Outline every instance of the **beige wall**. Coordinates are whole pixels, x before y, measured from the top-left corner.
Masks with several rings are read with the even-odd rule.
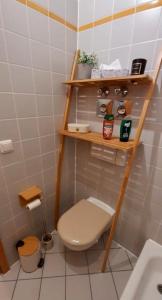
[[[142,136],[143,143],[139,148],[125,198],[117,230],[116,237],[119,242],[137,254],[139,253],[146,239],[152,238],[160,242],[162,242],[162,175],[162,83],[161,72],[153,99],[148,112]],[[78,48],[91,52],[96,52],[99,58],[99,62],[109,63],[119,57],[123,68],[130,68],[132,59],[139,57],[145,57],[148,61],[146,70],[150,71],[154,68],[156,59],[159,52],[162,47],[162,8],[158,7],[134,14],[133,14],[87,30],[79,32],[78,41]],[[95,196],[104,201],[109,203],[114,206],[123,171],[122,167],[115,167],[110,164],[91,157],[90,152],[90,145],[84,142],[77,142],[77,151],[76,200],[88,196]],[[94,21],[98,19],[147,2],[151,5],[152,1],[133,0],[129,1],[119,0],[121,1],[93,0],[89,1],[81,0],[79,3],[79,25],[81,26]],[[86,90],[80,89],[78,95],[77,118],[77,122],[90,122],[92,130],[102,131],[102,121],[95,115],[97,94],[95,89]],[[132,115],[135,127],[135,121],[138,117],[142,103],[143,89],[137,89],[130,90],[128,97],[133,99],[134,103]],[[116,125],[115,131],[119,135],[119,127]],[[111,93],[110,98],[114,98]]]
[[[33,233],[40,235],[41,230],[40,221],[40,210],[29,213],[19,205],[17,194],[25,188],[35,184],[42,188],[44,195],[44,199],[46,210],[47,221],[49,230],[53,229],[54,181],[58,144],[58,138],[57,129],[62,119],[64,109],[65,97],[65,88],[63,88],[62,83],[69,74],[71,66],[71,62],[76,48],[76,32],[53,20],[44,15],[39,12],[19,3],[15,0],[1,0],[0,6],[0,140],[7,139],[12,139],[14,144],[14,152],[9,154],[4,155],[0,154],[0,237],[2,240],[10,263],[16,260],[15,244],[17,240],[28,234]],[[57,14],[75,25],[77,21],[77,1],[55,1],[37,0],[36,3]],[[64,185],[64,191],[73,199],[73,161],[67,160],[65,167],[64,177],[66,182]],[[69,142],[66,151],[73,153],[73,144]]]

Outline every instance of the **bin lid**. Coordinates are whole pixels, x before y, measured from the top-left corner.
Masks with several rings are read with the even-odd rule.
[[[23,239],[24,243],[25,244],[21,247],[18,247],[18,250],[19,256],[29,256],[33,254],[38,250],[40,243],[39,239],[35,236],[29,236]]]

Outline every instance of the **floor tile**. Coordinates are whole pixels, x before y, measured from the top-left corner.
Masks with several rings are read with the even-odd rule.
[[[13,280],[17,280],[18,275],[20,268],[20,263],[18,262],[16,262],[5,275],[1,275],[0,277],[0,281],[6,281]]]
[[[90,275],[90,279],[92,291],[93,300],[117,300],[117,296],[111,273],[99,273],[101,274],[96,274]]]
[[[113,275],[115,283],[116,289],[117,289],[118,297],[120,298],[123,291],[125,287],[132,272],[133,271],[122,271],[118,272],[114,272]]]
[[[43,273],[43,277],[49,277],[60,276],[64,276],[65,274],[65,259],[64,254],[56,254],[52,253],[54,254],[46,254],[45,259],[45,261]]]
[[[89,280],[89,276],[87,275],[78,275],[76,276],[67,276],[66,279],[66,300],[91,300],[91,293]]]
[[[54,243],[53,247],[49,250],[45,252],[47,253],[63,253],[65,252],[65,248],[59,236],[57,235],[59,234],[54,234],[53,235],[52,234]]]
[[[14,281],[10,282],[0,282],[0,299],[5,300],[11,300],[14,289],[16,282]]]
[[[32,300],[38,300],[40,287],[41,281],[41,279],[34,279],[30,280],[19,280],[17,283],[14,293],[13,300]]]
[[[134,268],[138,259],[139,258],[130,252],[128,250],[127,253],[131,262],[131,263],[133,267]]]
[[[65,277],[58,277],[54,278],[44,278],[43,277],[41,286],[40,299],[38,300],[65,300]]]
[[[103,260],[103,257],[105,252],[102,250],[92,250],[87,251],[87,256],[89,271],[89,273],[97,273],[101,272],[101,268]],[[108,262],[107,261],[106,271],[110,271],[109,264],[108,266]]]
[[[41,278],[42,274],[42,268],[39,268],[35,271],[30,273],[24,272],[22,268],[21,267],[20,272],[18,278],[19,279],[28,279],[37,278]]]
[[[111,246],[112,249],[116,249],[121,248],[120,244],[119,244],[115,241],[113,239]]]
[[[111,249],[110,251],[109,258],[110,266],[112,271],[132,270],[132,266],[131,266],[127,255],[125,251],[126,250],[120,249]]]
[[[66,275],[81,274],[88,274],[88,269],[86,257],[85,252],[78,252],[70,251],[66,253]]]

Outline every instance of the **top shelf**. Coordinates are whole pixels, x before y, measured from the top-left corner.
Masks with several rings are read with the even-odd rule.
[[[99,86],[107,84],[111,85],[122,84],[130,84],[134,85],[143,84],[149,84],[152,80],[152,78],[148,75],[142,74],[144,75],[133,75],[118,77],[113,77],[96,79],[92,79],[76,80],[71,80],[64,82],[65,84],[70,85],[75,87],[90,86]]]

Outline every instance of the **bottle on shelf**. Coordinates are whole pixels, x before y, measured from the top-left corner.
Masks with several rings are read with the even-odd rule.
[[[124,119],[121,121],[120,132],[120,141],[123,142],[128,142],[129,140],[131,130],[132,124],[132,120],[128,119]]]
[[[105,115],[103,123],[103,138],[109,140],[112,138],[113,129],[114,123],[114,115],[112,114],[105,114]]]

